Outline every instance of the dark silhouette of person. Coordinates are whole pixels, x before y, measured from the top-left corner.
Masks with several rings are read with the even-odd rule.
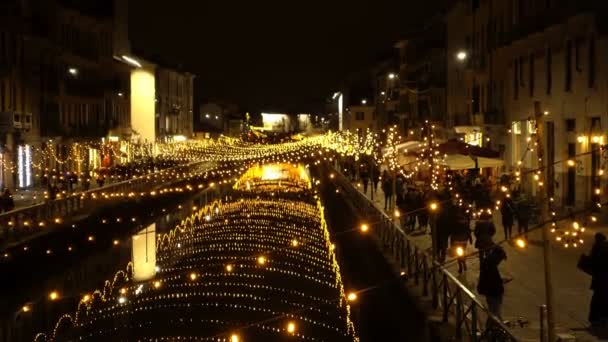
[[[514,222],[514,216],[515,212],[514,208],[514,204],[511,198],[505,197],[502,202],[500,208],[505,238],[506,240],[510,240],[512,236],[512,229]]]
[[[498,318],[502,320],[501,311],[504,293],[504,282],[498,269],[498,265],[507,258],[505,251],[499,246],[493,243],[486,251],[486,255],[483,259],[480,265],[480,274],[477,289],[478,293],[486,297],[488,311]]]

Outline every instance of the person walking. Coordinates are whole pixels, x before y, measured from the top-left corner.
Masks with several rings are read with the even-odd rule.
[[[579,261],[578,267],[592,277],[591,284],[591,289],[593,293],[590,304],[589,316],[588,318],[592,328],[608,328],[608,243],[605,235],[598,232],[595,236],[595,240],[589,255],[582,255]]]
[[[531,213],[531,208],[529,203],[527,199],[521,199],[517,205],[516,213],[518,224],[518,234],[520,235],[524,234],[525,238],[527,239],[528,230]]]
[[[447,251],[448,246],[448,242],[450,238],[453,222],[455,218],[455,211],[456,209],[451,202],[448,201],[446,205],[439,213],[437,217],[436,224],[435,245],[437,249],[435,252],[436,259],[441,263],[445,262]]]
[[[378,185],[380,180],[380,170],[372,164],[371,168],[373,169],[372,179],[373,183],[373,192],[376,193],[377,193],[378,189]]]
[[[369,174],[367,170],[367,168],[362,168],[360,174],[363,184],[364,192],[367,196],[367,192],[369,181]]]
[[[514,203],[510,197],[505,197],[501,204],[500,210],[502,218],[502,222],[504,231],[505,240],[510,240],[512,236],[512,229],[514,222],[514,216],[515,212],[514,207]]]
[[[469,224],[469,221],[463,209],[459,207],[456,207],[455,216],[452,222],[453,226],[450,242],[452,248],[455,252],[458,263],[458,273],[461,274],[467,270],[465,253],[466,254],[467,243],[472,243],[472,236]]]
[[[480,216],[478,221],[475,224],[474,234],[476,239],[475,246],[478,250],[480,261],[481,264],[486,256],[488,252],[490,247],[494,246],[493,237],[496,232],[495,226],[492,220],[492,216],[485,210]]]
[[[482,261],[480,265],[480,273],[477,288],[478,293],[485,296],[488,310],[492,314],[502,321],[501,311],[504,293],[504,282],[497,267],[502,261],[508,259],[503,248],[495,244],[493,244],[487,248],[486,256]],[[487,323],[491,322],[489,317]]]
[[[426,231],[428,225],[429,219],[427,204],[428,196],[422,191],[418,191],[417,209],[416,207],[417,213],[417,218],[420,230]]]
[[[389,176],[387,171],[384,172],[382,179],[383,177],[382,189],[384,193],[385,201],[384,206],[384,210],[387,211],[391,206],[392,197],[393,193],[392,180]]]

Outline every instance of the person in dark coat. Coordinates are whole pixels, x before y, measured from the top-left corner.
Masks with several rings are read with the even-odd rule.
[[[375,168],[372,164],[373,172],[372,176],[373,186],[373,190],[376,194],[378,190],[378,186],[380,179],[380,174],[379,169]]]
[[[417,218],[420,230],[426,231],[428,224],[429,220],[428,207],[427,209],[428,197],[426,193],[419,190],[417,201]]]
[[[514,208],[514,204],[511,198],[505,197],[501,204],[500,210],[502,218],[502,222],[504,230],[505,240],[510,240],[512,236],[512,229],[514,222],[514,216],[515,212]]]
[[[480,274],[477,289],[478,293],[485,296],[487,305],[488,311],[502,321],[501,310],[504,292],[504,282],[498,269],[498,265],[507,258],[505,251],[498,245],[493,244],[487,249],[486,256],[482,261],[480,265]]]
[[[492,215],[485,210],[480,216],[478,221],[475,224],[474,234],[476,239],[475,246],[478,249],[480,261],[482,263],[490,247],[494,246],[493,237],[496,232],[495,226],[492,221]]]
[[[465,258],[467,244],[473,242],[468,218],[462,208],[456,206],[455,216],[452,223],[453,225],[452,233],[450,238],[451,248],[455,251],[458,262],[459,270],[458,269],[459,274],[467,270],[466,261],[466,256]],[[461,247],[462,255],[458,254]]]
[[[451,202],[447,202],[444,208],[442,208],[437,217],[436,230],[435,238],[436,240],[435,244],[437,248],[436,255],[437,260],[441,263],[445,262],[449,238],[450,238],[453,222],[455,218],[456,214],[456,209]]]
[[[369,174],[367,170],[367,168],[363,168],[360,175],[363,183],[364,194],[367,194],[367,192],[369,181]]]
[[[524,234],[527,239],[529,223],[531,215],[531,208],[528,200],[524,199],[517,204],[516,214],[518,223],[518,234]]]
[[[392,200],[393,192],[392,180],[390,176],[389,177],[388,172],[385,171],[382,178],[382,191],[383,189],[385,199],[384,210],[388,210],[389,207],[390,209],[390,204]]]
[[[593,327],[608,327],[608,243],[604,234],[598,233],[595,236],[595,241],[593,245],[589,256],[591,276],[592,277],[591,288],[593,293],[590,305],[589,321]]]

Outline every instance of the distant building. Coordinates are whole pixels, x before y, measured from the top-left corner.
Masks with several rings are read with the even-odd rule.
[[[369,129],[369,130],[373,132],[377,130],[377,125],[376,108],[372,104],[366,105],[354,105],[350,106],[347,115],[347,129],[352,132],[358,132],[362,133]]]
[[[438,131],[445,131],[449,124],[446,113],[446,97],[445,80],[446,76],[445,61],[445,25],[442,19],[437,17],[428,21],[425,27],[408,38],[400,41],[395,46],[399,56],[399,73],[394,76],[399,84],[399,101],[397,109],[399,120],[400,132],[404,134],[422,125],[427,120],[435,125]]]
[[[201,129],[207,128],[208,129],[214,129],[223,132],[227,131],[228,123],[230,119],[236,116],[240,116],[238,105],[229,103],[219,102],[211,102],[201,105],[200,107],[197,124]]]
[[[177,136],[192,137],[194,120],[193,115],[193,85],[194,75],[190,73],[178,70],[174,68],[158,65],[155,74],[156,88],[156,115],[155,122],[157,134],[157,138],[163,139]]]

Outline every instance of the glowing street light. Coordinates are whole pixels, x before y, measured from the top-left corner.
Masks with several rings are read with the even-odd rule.
[[[520,248],[525,248],[527,244],[525,240],[521,238],[518,238],[516,241],[516,245]]]
[[[358,298],[356,293],[354,292],[350,292],[347,296],[347,300],[350,302],[355,302],[357,299]]]
[[[389,80],[390,78],[391,80],[396,78],[397,77],[395,73],[389,73],[388,76]]]
[[[240,342],[240,338],[238,334],[232,334],[230,338],[230,341],[233,342]]]
[[[257,260],[258,264],[260,265],[264,265],[266,262],[266,258],[263,256],[259,256]]]
[[[457,51],[456,57],[458,61],[465,61],[467,59],[468,55],[466,51],[459,51],[458,53]]]
[[[366,99],[362,99],[361,102],[362,105],[366,105],[367,104],[367,100]]]
[[[124,55],[122,57],[124,61],[125,61],[130,64],[139,68],[143,67],[142,66],[137,60],[131,57]]]
[[[458,257],[462,257],[464,255],[464,251],[463,247],[459,246],[456,249],[456,253]]]
[[[360,228],[361,232],[365,233],[369,230],[369,226],[366,224],[361,224]]]
[[[295,323],[290,321],[287,325],[287,332],[291,334],[294,334],[296,330],[296,325]]]
[[[431,202],[429,206],[431,211],[436,211],[438,208],[438,204],[435,202]]]
[[[78,74],[78,69],[74,67],[70,67],[68,70],[68,73],[73,76],[77,76]]]
[[[57,300],[59,297],[59,295],[57,291],[51,291],[49,295],[49,299],[53,301]]]

